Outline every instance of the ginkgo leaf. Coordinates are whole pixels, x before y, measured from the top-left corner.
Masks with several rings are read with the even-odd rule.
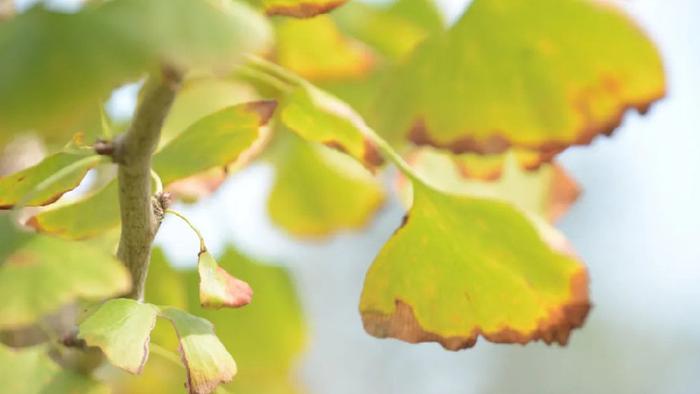
[[[152,305],[129,299],[112,299],[103,304],[79,326],[78,338],[85,340],[87,345],[98,347],[103,351],[110,363],[116,366],[134,374],[140,374],[148,357],[150,334],[155,325],[158,309]]]
[[[44,8],[36,7],[11,19],[0,25],[0,55],[4,60],[0,69],[0,144],[9,132],[34,128],[60,140],[69,132],[80,130],[85,118],[91,114],[98,120],[98,104],[114,88],[123,83],[137,79],[145,72],[163,62],[181,67],[228,67],[244,53],[263,49],[270,41],[271,31],[264,18],[239,2],[217,2],[194,0],[116,0],[87,5],[77,12],[68,14],[48,11]]]
[[[587,272],[577,259],[560,249],[563,244],[548,244],[552,231],[542,233],[516,209],[506,203],[445,194],[414,181],[414,202],[403,225],[385,245],[367,273],[360,303],[360,308],[365,329],[376,337],[392,337],[411,342],[436,341],[451,351],[473,346],[480,335],[493,342],[524,343],[536,340],[566,344],[571,330],[582,325],[589,310]]]
[[[224,346],[214,333],[213,325],[206,320],[173,308],[166,308],[161,311],[161,316],[171,321],[177,332],[180,342],[180,352],[183,363],[187,370],[187,388],[190,394],[209,394],[220,384],[230,382],[237,372],[237,367],[235,362]]]
[[[217,166],[224,166],[236,160],[241,153],[251,146],[258,136],[259,127],[266,124],[276,107],[276,101],[258,101],[229,107],[218,111],[199,120],[185,130],[163,147],[153,158],[153,167],[165,184],[187,177]]]
[[[309,18],[320,14],[329,12],[345,3],[348,0],[260,0],[262,3],[268,15],[279,15],[290,16],[300,18]]]
[[[361,76],[370,70],[373,62],[370,51],[358,42],[342,35],[332,19],[328,16],[319,16],[312,19],[300,20],[286,19],[276,24],[277,43],[276,50],[276,61],[283,66],[305,78],[312,80],[322,80],[337,79]]]
[[[407,136],[415,143],[432,145],[457,152],[500,153],[513,146],[549,153],[549,157],[573,144],[586,144],[597,135],[611,133],[620,123],[626,110],[631,107],[642,112],[666,93],[662,63],[654,45],[632,21],[611,5],[591,0],[475,0],[459,21],[444,34],[435,35],[423,43],[405,64],[397,67],[376,102],[376,128],[393,140]]]
[[[103,299],[128,292],[131,284],[128,272],[124,266],[110,254],[87,244],[67,241],[40,235],[31,235],[17,236],[10,234],[6,239],[3,235],[3,241],[19,242],[14,245],[3,245],[5,258],[0,264],[0,296],[4,301],[0,306],[0,327],[19,327],[31,324],[43,315],[54,311],[61,306],[78,299]],[[3,226],[1,230],[13,233],[22,231],[10,226]]]
[[[274,160],[277,171],[274,183],[268,201],[268,211],[273,222],[292,234],[298,236],[325,236],[344,229],[359,229],[366,225],[384,201],[384,193],[381,184],[352,159],[323,147],[309,144],[290,134],[281,134],[279,151]]]
[[[361,117],[346,104],[332,96],[310,85],[306,85],[298,88],[285,99],[281,109],[280,117],[285,126],[307,140],[321,143],[348,154],[363,163],[368,169],[372,169],[381,164],[383,160],[371,138],[371,131],[364,122]]]
[[[454,157],[431,148],[425,148],[413,153],[408,160],[417,173],[432,185],[441,190],[451,193],[468,196],[497,199],[509,202],[527,212],[536,214],[552,222],[561,217],[578,198],[580,190],[576,182],[558,164],[543,164],[538,170],[531,172],[522,169],[519,164],[516,155],[512,152],[499,158],[503,170],[499,169],[499,178],[485,181],[479,178],[466,177],[454,163]],[[405,200],[410,201],[410,181],[401,177],[399,184]],[[489,163],[479,163],[488,166]]]
[[[89,169],[93,168],[101,159],[98,155],[85,160],[87,156],[60,152],[47,157],[36,165],[11,175],[0,178],[0,209],[8,209],[20,202],[25,206],[37,206],[46,205],[56,201],[65,193],[77,187]],[[35,189],[57,172],[72,165],[70,172],[41,190]]]
[[[258,142],[258,130],[261,125],[266,123],[275,107],[274,101],[259,101],[226,108],[205,117],[188,128],[172,140],[153,156],[153,166],[165,185],[191,176],[217,166],[223,167],[235,161],[250,149]],[[41,212],[29,219],[28,224],[39,231],[56,235],[69,239],[83,239],[95,236],[120,224],[117,181],[113,181],[85,198],[68,204]]]
[[[201,304],[204,308],[217,309],[224,307],[238,308],[246,305],[250,303],[253,295],[253,291],[249,284],[232,276],[225,270],[219,266],[211,254],[207,250],[199,253],[198,264],[198,271],[200,279],[199,286],[199,295]]]
[[[38,394],[42,393],[61,394],[72,394],[76,393],[93,394],[107,394],[111,392],[108,387],[84,375],[62,368],[51,359],[46,346],[37,346],[19,349],[12,349],[0,343],[0,380],[4,392],[16,394]]]
[[[116,181],[111,182],[87,196],[74,202],[45,210],[30,218],[26,224],[41,232],[54,235],[71,240],[79,240],[91,238],[120,225],[118,190],[118,185]]]

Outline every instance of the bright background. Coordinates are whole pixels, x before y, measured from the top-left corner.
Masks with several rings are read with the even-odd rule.
[[[584,328],[574,333],[568,348],[557,348],[537,344],[524,347],[495,345],[480,341],[475,348],[453,354],[434,344],[410,345],[392,340],[378,340],[364,333],[357,308],[364,275],[377,251],[397,226],[404,212],[395,201],[388,203],[366,232],[340,235],[322,243],[297,243],[276,230],[266,216],[266,199],[273,177],[272,168],[258,164],[232,177],[214,196],[194,207],[179,207],[201,228],[211,249],[217,252],[229,241],[251,254],[290,266],[297,283],[305,310],[310,339],[307,353],[299,360],[299,378],[311,393],[539,393],[700,393],[700,97],[700,1],[688,0],[630,0],[620,2],[639,22],[657,44],[664,58],[668,79],[668,96],[643,117],[631,113],[612,138],[598,138],[592,146],[569,149],[559,160],[580,183],[585,192],[560,225],[590,269],[594,307]],[[173,220],[163,225],[157,241],[179,265],[194,265],[197,244],[188,229]],[[133,87],[116,95],[112,108],[117,112],[128,112],[133,105]],[[466,1],[442,0],[441,5],[451,20],[460,15]],[[74,8],[78,1],[52,0],[56,6]],[[18,1],[24,8],[35,1]]]

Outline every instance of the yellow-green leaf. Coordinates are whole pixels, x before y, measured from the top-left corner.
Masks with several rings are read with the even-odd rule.
[[[586,269],[559,244],[549,245],[550,232],[542,233],[517,210],[506,203],[445,194],[414,181],[414,201],[404,224],[385,245],[367,273],[360,305],[364,326],[369,333],[378,337],[392,337],[411,342],[436,341],[451,351],[473,346],[480,335],[493,342],[524,343],[536,340],[566,344],[572,329],[582,326],[589,309]]]
[[[384,193],[381,184],[363,168],[351,159],[321,146],[315,146],[299,139],[294,135],[286,133],[281,136],[279,149],[274,159],[277,172],[268,203],[268,211],[273,222],[292,234],[298,236],[325,236],[341,230],[358,229],[366,225],[380,206],[384,199]]]
[[[194,0],[116,0],[91,4],[72,14],[53,12],[37,7],[15,17],[0,25],[0,55],[4,60],[0,68],[0,145],[11,132],[37,129],[56,139],[65,137],[66,133],[80,130],[86,117],[99,118],[98,105],[112,89],[123,83],[137,79],[145,72],[165,63],[185,68],[230,66],[245,52],[261,50],[267,45],[271,34],[266,21],[248,7],[238,2],[217,2]]]
[[[106,386],[78,373],[63,369],[53,361],[47,352],[47,346],[38,346],[20,349],[12,349],[0,343],[0,380],[3,392],[15,394],[40,394],[44,393],[59,394],[73,394],[77,393],[92,394],[107,394],[111,391]]]
[[[210,394],[219,384],[231,382],[237,371],[236,363],[221,342],[214,333],[214,329],[211,323],[206,320],[173,308],[162,309],[161,316],[171,321],[177,332],[180,342],[180,351],[183,362],[187,370],[187,382],[186,386],[190,394]]]
[[[433,145],[459,152],[501,153],[511,146],[532,149],[551,155],[573,144],[585,144],[599,134],[608,134],[619,125],[626,110],[631,107],[643,112],[666,92],[662,63],[656,48],[632,20],[611,5],[592,0],[475,0],[459,21],[444,34],[436,34],[421,45],[406,64],[398,67],[377,101],[377,129],[391,138],[408,136],[415,143]]]
[[[236,308],[244,306],[250,303],[253,295],[253,291],[249,284],[232,276],[225,270],[219,266],[213,257],[209,252],[205,251],[199,254],[198,265],[198,271],[200,279],[199,288],[199,295],[201,304],[204,308],[217,309],[224,307]]]
[[[31,324],[43,315],[54,311],[60,307],[79,298],[92,300],[110,297],[128,292],[131,283],[126,268],[109,253],[83,243],[66,241],[41,235],[15,235],[20,231],[10,225],[2,226],[3,232],[8,231],[10,235],[2,238],[17,243],[13,245],[3,245],[4,260],[0,262],[0,297],[4,300],[0,307],[0,327],[19,327]]]
[[[15,204],[22,202],[24,206],[39,206],[49,204],[57,200],[65,193],[77,187],[89,169],[93,168],[101,159],[98,155],[85,161],[87,156],[61,152],[47,157],[36,165],[6,177],[0,177],[0,209],[12,208]],[[74,164],[70,172],[41,190],[36,190],[37,187],[57,172]],[[23,201],[24,197],[29,199]]]
[[[261,0],[262,3],[268,15],[279,15],[290,16],[300,18],[309,18],[323,13],[327,13],[345,3],[348,0]]]
[[[347,78],[360,76],[368,72],[373,62],[370,51],[358,42],[342,35],[335,24],[334,20],[327,16],[319,16],[312,19],[302,20],[286,19],[276,24],[277,42],[276,59],[278,63],[305,78],[312,80],[323,80]]]
[[[142,303],[129,299],[113,299],[102,304],[96,311],[80,324],[78,337],[84,340],[88,346],[95,346],[102,350],[111,364],[135,374],[141,373],[148,357],[150,334],[155,325],[158,309],[152,305]]]

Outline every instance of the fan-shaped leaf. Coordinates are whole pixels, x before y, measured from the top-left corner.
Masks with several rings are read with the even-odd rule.
[[[230,307],[235,308],[245,306],[251,302],[253,294],[252,288],[245,282],[232,276],[225,270],[219,266],[213,257],[209,252],[205,251],[199,253],[198,266],[198,272],[200,277],[199,290],[200,301],[202,306],[206,308],[217,309],[224,307]]]
[[[299,18],[306,18],[329,12],[339,6],[345,3],[348,0],[261,0],[268,15],[280,15],[291,16]]]

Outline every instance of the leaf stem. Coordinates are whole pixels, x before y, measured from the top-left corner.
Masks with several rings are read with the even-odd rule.
[[[199,254],[204,253],[208,250],[205,244],[204,238],[201,233],[193,223],[185,216],[179,212],[168,208],[165,212],[167,214],[171,214],[177,217],[187,224],[194,233],[195,233],[199,240],[200,244],[200,249]]]

